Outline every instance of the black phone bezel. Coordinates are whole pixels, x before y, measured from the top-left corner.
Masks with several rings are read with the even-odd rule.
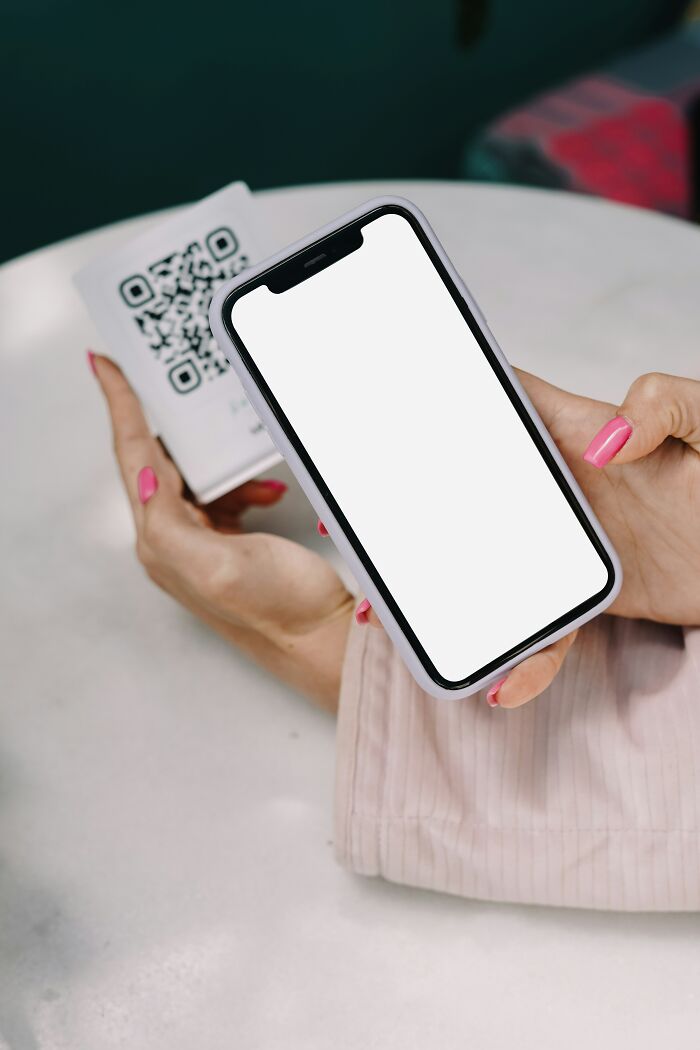
[[[394,203],[386,203],[374,208],[241,284],[226,297],[222,305],[222,321],[246,368],[278,423],[320,492],[429,677],[442,688],[455,691],[468,688],[534,645],[561,630],[598,605],[610,594],[615,584],[615,569],[609,554],[554,458],[544,439],[489,343],[482,329],[416,216],[408,209]],[[323,257],[318,268],[324,268],[362,245],[361,229],[384,214],[398,214],[408,221],[427,253],[552,475],[607,570],[607,582],[601,590],[501,655],[458,681],[445,678],[434,665],[353,530],[233,325],[232,312],[235,302],[259,286],[277,282],[289,288],[319,271],[309,265],[320,253]],[[358,245],[356,234],[359,230],[360,236]]]

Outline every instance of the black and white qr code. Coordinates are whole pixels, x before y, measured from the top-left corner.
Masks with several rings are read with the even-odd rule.
[[[161,363],[174,392],[185,395],[195,390],[204,382],[213,380],[226,373],[231,365],[219,349],[209,329],[208,310],[213,294],[224,281],[238,274],[249,265],[249,258],[242,253],[236,237],[231,229],[221,226],[200,240],[192,241],[182,250],[173,252],[148,266],[144,272],[133,274],[119,284],[119,295],[132,313],[134,321],[153,357]]]

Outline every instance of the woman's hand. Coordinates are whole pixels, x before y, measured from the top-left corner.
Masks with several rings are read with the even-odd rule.
[[[609,612],[622,616],[682,625],[700,625],[700,381],[654,373],[636,379],[618,410],[609,404],[569,394],[523,372],[520,378],[620,556],[624,574],[623,589]]]
[[[204,508],[197,507],[183,496],[183,483],[179,473],[149,429],[139,403],[121,371],[106,358],[91,356],[90,360],[106,398],[112,422],[115,451],[134,517],[138,557],[152,579],[204,622],[283,679],[329,709],[336,710],[343,656],[350,622],[352,598],[331,566],[322,557],[284,538],[262,533],[243,533],[240,520],[246,507],[270,505],[278,501],[286,487],[279,482],[251,481]]]
[[[608,613],[682,625],[700,625],[700,381],[658,374],[644,375],[634,383],[621,407],[567,393],[528,373],[518,372],[521,381],[620,556],[624,575],[622,591]],[[574,639],[575,632],[522,662],[487,693],[492,706],[517,707],[539,695],[555,678]],[[377,617],[365,601],[358,610],[358,619],[378,625]]]

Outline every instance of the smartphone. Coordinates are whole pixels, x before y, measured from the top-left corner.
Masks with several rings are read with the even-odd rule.
[[[622,581],[617,555],[493,337],[484,318],[421,212],[410,201],[384,196],[371,201],[221,287],[211,304],[212,331],[240,378],[247,395],[419,685],[436,698],[462,698],[484,688],[521,661],[595,616],[614,600]]]

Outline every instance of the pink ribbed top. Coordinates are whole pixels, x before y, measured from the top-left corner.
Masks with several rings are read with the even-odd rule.
[[[552,687],[535,701],[515,711],[488,708],[482,694],[462,701],[438,701],[427,696],[412,679],[383,631],[353,625],[345,662],[339,715],[336,799],[336,852],[342,863],[357,872],[408,884],[481,899],[628,910],[695,910],[700,908],[700,629],[682,629],[604,616],[585,626]]]

